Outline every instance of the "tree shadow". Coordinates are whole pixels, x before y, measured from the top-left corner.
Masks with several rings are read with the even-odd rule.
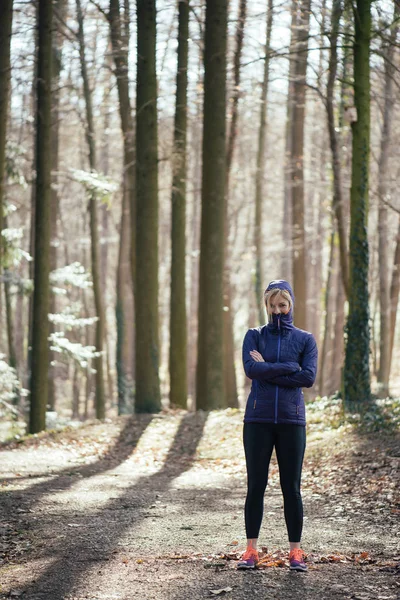
[[[31,477],[20,478],[25,479],[48,477],[45,481],[41,481],[21,490],[9,491],[5,490],[1,493],[0,497],[4,512],[9,509],[11,515],[17,506],[27,512],[36,504],[42,496],[48,493],[56,486],[61,491],[65,491],[75,483],[77,478],[81,479],[93,477],[111,469],[124,461],[131,455],[141,436],[152,420],[154,416],[145,414],[129,417],[123,426],[115,442],[103,457],[96,462],[84,465],[66,467],[55,474],[46,472],[41,474],[35,474]],[[2,478],[1,481],[11,481],[15,482],[15,478]]]
[[[111,499],[96,513],[95,517],[102,529],[90,526],[94,518],[93,514],[79,515],[80,520],[87,520],[88,530],[83,536],[79,528],[68,530],[68,537],[49,549],[47,554],[56,557],[52,564],[34,581],[22,589],[30,599],[44,597],[53,599],[62,598],[73,588],[95,561],[107,561],[127,528],[136,530],[141,524],[146,514],[133,514],[133,510],[121,510],[125,508],[132,508],[134,494],[141,495],[144,487],[164,489],[174,479],[190,468],[193,463],[197,448],[202,436],[208,413],[200,412],[198,413],[187,413],[182,419],[161,470],[147,477],[141,477],[121,495],[117,498]],[[45,486],[35,486],[31,493],[33,504],[36,499],[36,494],[46,491],[49,485],[54,486],[54,480]],[[96,473],[86,470],[86,476],[97,474],[111,467],[108,463],[105,469],[97,468]],[[110,517],[110,512],[118,515],[118,519],[113,521]],[[68,487],[61,478],[56,484]],[[54,522],[48,525],[54,529]],[[65,521],[62,526],[66,530]],[[41,553],[42,558],[47,553]],[[142,505],[138,502],[136,507]]]

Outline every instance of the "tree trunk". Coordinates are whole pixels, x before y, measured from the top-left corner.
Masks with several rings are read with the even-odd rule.
[[[129,1],[125,0],[123,19],[121,16],[119,0],[110,0],[110,6],[108,15],[119,102],[119,110],[123,137],[124,157],[123,182],[123,196],[121,216],[119,257],[117,271],[117,294],[116,303],[117,341],[116,360],[118,384],[118,414],[133,413],[133,375],[135,370],[134,359],[134,333],[133,329],[134,313],[133,284],[135,276],[135,230],[136,226],[135,173],[136,166],[135,161],[134,128],[129,90]]]
[[[334,106],[334,87],[336,79],[338,58],[337,60],[337,43],[342,11],[342,0],[334,0],[331,21],[330,48],[331,48],[329,64],[329,75],[327,87],[327,108],[328,126],[332,156],[333,178],[333,209],[336,217],[339,240],[341,272],[346,296],[348,296],[349,281],[348,264],[348,251],[343,209],[344,201],[342,190],[341,173],[341,167],[338,136],[336,132]]]
[[[347,339],[344,376],[344,385],[345,401],[348,408],[357,408],[370,399],[369,345],[370,341],[369,322],[369,304],[368,281],[369,250],[367,237],[368,205],[370,125],[370,69],[369,58],[371,27],[370,0],[358,0],[354,10],[355,31],[354,48],[354,99],[357,112],[357,120],[352,123],[352,161],[350,251],[349,278],[349,313],[347,323]]]
[[[328,274],[325,291],[325,300],[324,304],[325,308],[325,315],[324,332],[322,349],[318,356],[320,356],[318,369],[319,375],[319,395],[323,396],[325,393],[330,373],[328,366],[330,362],[329,358],[332,350],[331,334],[332,330],[334,313],[332,309],[333,307],[333,300],[334,294],[332,293],[334,284],[334,274],[335,262],[334,258],[335,254],[335,228],[333,223],[330,239],[330,248],[328,270]]]
[[[173,157],[172,162],[173,173],[172,190],[171,271],[170,322],[170,340],[169,361],[170,383],[170,405],[186,409],[188,392],[187,385],[187,329],[186,296],[186,176],[187,94],[188,38],[189,34],[189,0],[180,0],[179,6],[178,57]]]
[[[395,74],[394,53],[399,26],[397,20],[400,6],[395,1],[394,16],[395,27],[393,26],[390,37],[382,51],[385,58],[385,81],[384,85],[385,93],[381,147],[378,168],[378,185],[379,207],[378,215],[379,279],[380,325],[380,342],[378,382],[381,388],[380,393],[383,397],[387,397],[389,393],[390,359],[390,340],[391,334],[389,273],[388,216],[385,201],[388,191],[388,165],[390,153],[391,131],[391,125],[394,102],[393,91],[393,81]]]
[[[53,32],[54,30],[52,53],[52,104],[51,115],[52,113],[51,154],[52,184],[51,189],[51,204],[52,208],[51,219],[50,273],[57,268],[57,241],[58,237],[57,228],[57,223],[59,211],[58,177],[59,149],[59,129],[60,117],[59,113],[60,97],[60,76],[62,65],[61,56],[64,37],[62,33],[60,24],[58,19],[53,14]],[[56,404],[56,389],[55,385],[57,368],[50,364],[56,359],[55,353],[50,349],[49,372],[48,370],[49,382],[49,406],[51,410],[55,410]],[[55,10],[62,19],[65,16],[66,0],[57,0],[54,5]],[[51,292],[50,299],[50,313],[55,314],[57,311],[57,295]],[[54,324],[50,321],[49,326],[50,333],[54,332]]]
[[[342,389],[342,383],[343,363],[345,344],[344,336],[345,314],[344,306],[346,298],[343,283],[343,279],[339,267],[336,271],[336,283],[335,287],[336,293],[335,316],[335,323],[333,335],[333,339],[334,343],[333,348],[332,379],[332,385],[328,392],[330,394]],[[339,252],[339,246],[336,251]]]
[[[262,235],[262,210],[263,188],[265,157],[265,146],[267,126],[267,102],[269,83],[269,75],[272,25],[273,17],[273,0],[268,0],[267,22],[263,81],[261,91],[261,99],[260,124],[258,136],[258,147],[257,156],[256,179],[255,214],[254,243],[256,255],[255,276],[255,296],[258,312],[259,324],[265,323],[265,311],[263,299],[263,287],[262,283],[263,263],[262,251],[264,246]]]
[[[157,106],[156,53],[156,13],[155,0],[137,0],[137,73],[136,148],[136,179],[137,185],[136,208],[136,266],[132,268],[135,272],[135,317],[135,383],[136,387],[135,412],[158,412],[161,408],[159,373],[159,327],[158,304],[158,154],[157,145],[158,139]]]
[[[391,366],[392,357],[393,355],[394,337],[395,333],[397,312],[400,289],[400,217],[398,223],[398,228],[394,258],[390,291],[390,329],[391,333],[390,340],[390,356],[389,361]]]
[[[13,13],[13,0],[3,0],[0,4],[0,277],[2,273],[3,263],[3,238],[1,233],[4,228],[3,206],[4,202],[5,169],[6,165],[6,137],[10,84],[10,51]]]
[[[292,138],[291,134],[293,121],[294,103],[294,78],[296,62],[295,55],[297,29],[296,22],[296,12],[297,0],[292,0],[291,11],[291,27],[289,53],[288,89],[287,104],[287,110],[285,130],[285,149],[284,172],[284,200],[282,230],[282,238],[285,242],[282,253],[281,266],[282,277],[287,280],[292,281],[293,272],[292,257],[292,242],[291,238],[292,226]]]
[[[231,121],[230,126],[227,147],[224,216],[224,265],[223,296],[224,310],[223,315],[224,347],[224,381],[226,405],[232,407],[238,407],[238,397],[235,364],[234,321],[232,307],[232,297],[233,291],[230,280],[231,266],[231,251],[229,243],[230,237],[229,203],[230,175],[237,134],[238,108],[240,93],[240,65],[242,53],[247,0],[240,0],[236,34],[236,45],[234,57],[234,85],[232,99]]]
[[[306,300],[307,296],[307,278],[305,246],[304,201],[304,167],[303,163],[306,84],[307,59],[311,0],[299,0],[299,5],[297,13],[296,59],[294,71],[294,78],[293,101],[294,105],[293,114],[291,147],[292,193],[292,237],[293,287],[296,300],[296,304],[294,313],[296,326],[306,330],[307,324]]]
[[[30,387],[31,397],[29,432],[35,433],[45,429],[45,415],[48,398],[48,366],[49,352],[48,341],[49,323],[48,319],[49,305],[50,238],[51,232],[51,89],[52,63],[52,0],[43,0],[39,3],[38,12],[38,59],[36,133],[36,186],[34,276],[32,335],[31,383]]]
[[[93,191],[90,196],[89,205],[90,223],[92,276],[95,307],[97,317],[95,342],[96,350],[101,353],[94,361],[96,372],[96,387],[95,396],[96,418],[101,419],[105,419],[105,397],[103,363],[104,327],[104,313],[100,274],[99,245],[97,206],[97,200],[96,195]],[[76,0],[78,24],[78,32],[81,72],[83,83],[86,112],[86,137],[88,146],[89,162],[91,171],[96,171],[96,158],[95,137],[92,104],[92,96],[89,83],[85,53],[85,45],[83,25],[83,18],[80,0]]]
[[[198,98],[196,102],[197,107],[195,119],[192,120],[192,140],[191,147],[194,147],[192,182],[193,180],[193,208],[190,226],[190,235],[191,279],[190,298],[188,318],[189,330],[191,334],[188,340],[187,354],[188,372],[188,389],[191,400],[191,409],[193,410],[195,406],[195,388],[197,357],[198,313],[199,268],[200,228],[201,188],[201,169],[202,131],[201,125],[202,103]],[[199,85],[201,85],[201,70],[199,67],[198,77]]]
[[[204,62],[205,71],[204,80],[204,112],[203,145],[202,188],[201,250],[200,259],[198,328],[198,359],[196,377],[196,391],[197,407],[205,410],[223,408],[225,404],[223,365],[223,250],[226,150],[226,55],[227,33],[227,0],[207,0],[206,5],[205,43]]]

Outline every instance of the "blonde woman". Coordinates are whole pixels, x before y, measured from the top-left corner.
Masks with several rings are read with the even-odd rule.
[[[312,387],[316,377],[318,354],[316,342],[312,334],[293,326],[294,295],[290,284],[284,280],[275,280],[270,282],[264,293],[264,300],[268,316],[268,324],[248,330],[243,341],[243,364],[246,376],[252,379],[252,387],[247,401],[244,419],[243,436],[247,473],[247,493],[244,511],[247,542],[247,548],[237,566],[241,569],[254,569],[258,561],[257,543],[263,515],[264,496],[267,484],[270,459],[275,446],[279,466],[280,482],[284,500],[284,514],[288,533],[290,570],[306,571],[305,553],[300,547],[303,522],[303,508],[300,490],[302,465],[306,444],[306,425],[304,397],[302,387]]]

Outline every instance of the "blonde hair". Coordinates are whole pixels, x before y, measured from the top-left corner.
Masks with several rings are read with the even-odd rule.
[[[272,323],[272,314],[269,310],[270,301],[277,296],[281,296],[288,301],[289,305],[289,310],[293,308],[293,301],[290,293],[286,290],[278,288],[274,288],[264,292],[264,302],[266,309],[268,317],[268,321]]]

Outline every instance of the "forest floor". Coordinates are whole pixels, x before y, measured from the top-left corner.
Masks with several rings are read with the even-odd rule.
[[[245,548],[243,511],[246,492],[246,475],[242,442],[243,411],[232,409],[208,412],[164,411],[155,415],[136,415],[91,422],[81,427],[27,437],[0,445],[0,598],[60,600],[86,599],[197,600],[214,597],[238,600],[261,599],[295,600],[312,599],[394,600],[400,598],[400,525],[400,433],[363,433],[353,425],[331,426],[325,423],[321,413],[311,411],[307,426],[307,443],[302,482],[304,517],[302,545],[308,556],[308,573],[289,572],[288,547],[277,463],[274,452],[265,499],[264,516],[259,542],[264,561],[256,571],[236,571],[236,561]]]

